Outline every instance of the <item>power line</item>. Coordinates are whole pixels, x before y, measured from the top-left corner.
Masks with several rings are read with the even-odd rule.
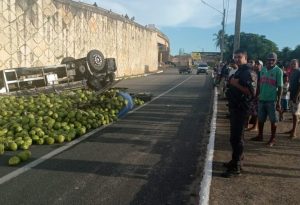
[[[203,0],[201,0],[202,3],[206,5],[215,10],[223,15],[223,12],[216,8],[207,3]]]
[[[223,1],[223,12],[222,12],[218,9],[210,5],[203,0],[201,0],[202,3],[213,9],[222,14],[222,26],[221,41],[220,49],[221,51],[221,55],[220,60],[223,61],[224,47],[224,41],[225,25],[225,17],[226,11],[224,6],[225,6],[224,0]]]

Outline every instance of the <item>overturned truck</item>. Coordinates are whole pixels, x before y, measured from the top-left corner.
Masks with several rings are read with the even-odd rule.
[[[105,90],[111,87],[116,81],[116,77],[115,73],[117,69],[115,59],[113,58],[104,58],[104,55],[98,50],[92,50],[88,52],[86,57],[77,59],[70,57],[65,57],[59,65],[44,66],[38,67],[24,67],[0,70],[0,93],[4,94],[15,93],[25,93],[49,91],[55,91],[76,88],[85,86],[97,91]]]

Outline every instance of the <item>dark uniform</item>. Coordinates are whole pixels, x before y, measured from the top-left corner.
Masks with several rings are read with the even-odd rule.
[[[239,79],[239,84],[244,87],[246,87],[250,90],[251,94],[250,96],[243,93],[237,88],[231,85],[229,85],[226,95],[227,95],[230,115],[230,141],[232,148],[232,156],[231,165],[236,167],[240,166],[240,162],[242,159],[244,147],[244,129],[247,118],[248,120],[248,115],[250,107],[251,101],[255,95],[257,82],[257,76],[247,64],[243,64],[245,65],[241,65],[232,77],[232,78]]]

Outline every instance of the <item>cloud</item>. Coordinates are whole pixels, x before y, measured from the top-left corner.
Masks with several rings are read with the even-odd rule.
[[[245,5],[244,7],[243,5],[243,19],[244,17],[247,22],[256,22],[260,21],[265,22],[269,22],[276,21],[282,19],[286,19],[296,17],[300,17],[300,11],[299,13],[300,5],[298,0],[253,0],[251,1],[247,1]]]
[[[80,0],[83,2],[92,3],[97,2],[98,6],[107,9],[112,9],[112,11],[124,15],[128,13],[129,17],[135,16],[135,21],[143,25],[150,24],[154,24],[158,27],[187,27],[210,28],[220,26],[222,19],[222,15],[213,9],[202,3],[201,0],[130,0],[126,1],[122,0]],[[242,17],[242,21],[247,23],[264,22],[276,21],[280,19],[284,19],[299,16],[300,18],[300,7],[299,0],[252,0],[250,1],[243,1]],[[226,1],[230,1],[227,19],[227,23],[230,24],[234,23],[236,2],[232,0],[225,0],[225,8],[227,9]],[[223,0],[205,0],[205,2],[221,11],[223,10]]]

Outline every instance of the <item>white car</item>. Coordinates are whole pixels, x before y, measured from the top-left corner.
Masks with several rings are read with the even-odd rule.
[[[208,65],[206,63],[202,63],[198,65],[197,70],[197,74],[204,73],[208,74]]]

